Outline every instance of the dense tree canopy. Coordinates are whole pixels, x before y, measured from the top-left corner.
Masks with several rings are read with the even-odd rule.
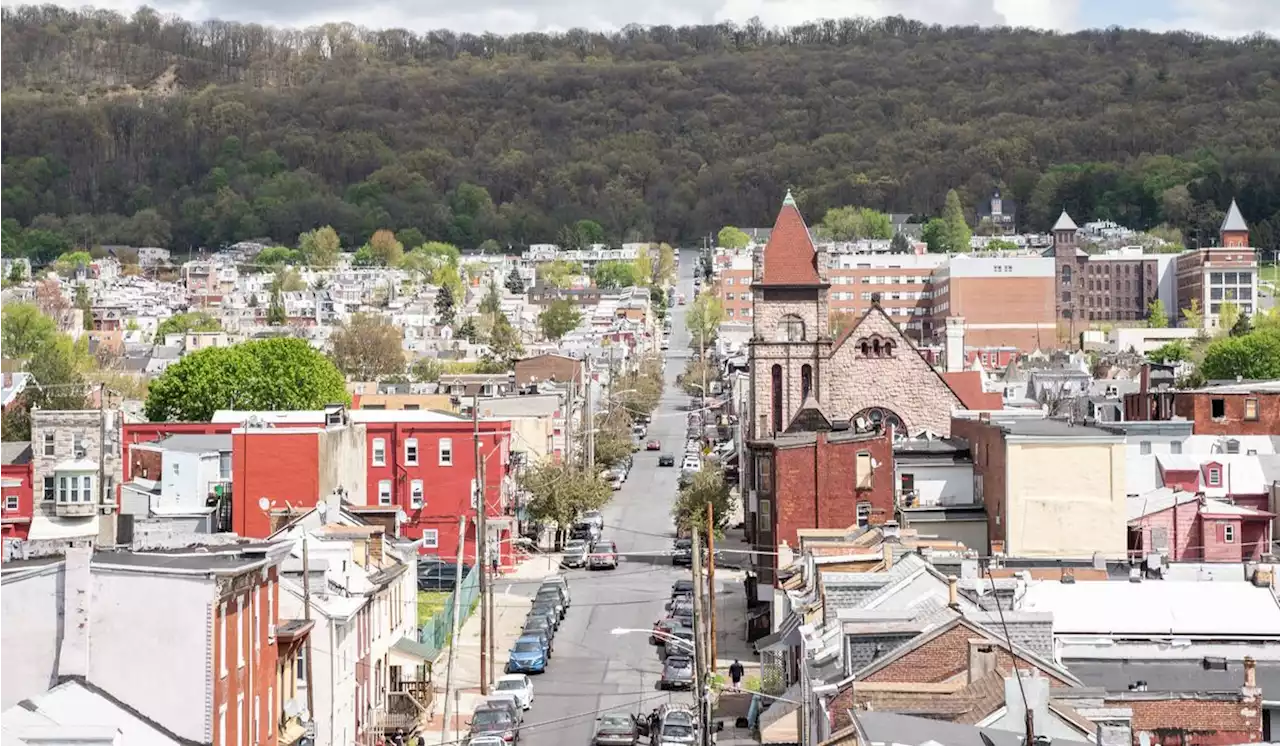
[[[788,187],[809,216],[846,204],[929,217],[940,215],[948,188],[971,210],[998,187],[1024,227],[1046,229],[1064,206],[1080,219],[1113,219],[1139,229],[1168,222],[1194,243],[1211,240],[1231,196],[1255,225],[1254,244],[1275,249],[1280,235],[1280,163],[1274,131],[1280,112],[1280,42],[1260,36],[1225,41],[1184,33],[1106,30],[1059,34],[1020,29],[943,28],[901,18],[829,20],[779,30],[751,24],[493,35],[366,30],[340,24],[292,31],[221,22],[187,22],[144,9],[129,18],[108,12],[25,6],[3,8],[3,213],[23,230],[11,238],[19,250],[47,261],[80,243],[167,243],[182,249],[266,236],[282,244],[331,224],[345,246],[363,246],[379,228],[451,242],[462,248],[595,239],[697,241],[723,225],[769,226]]]

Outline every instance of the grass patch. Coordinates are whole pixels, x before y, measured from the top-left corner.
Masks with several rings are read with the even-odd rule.
[[[452,593],[446,591],[417,591],[418,609],[417,619],[419,627],[443,609]]]
[[[1280,264],[1271,264],[1269,265],[1263,265],[1259,267],[1259,280],[1273,285],[1280,285]]]

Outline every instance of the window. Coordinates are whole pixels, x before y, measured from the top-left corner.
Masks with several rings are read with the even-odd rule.
[[[244,746],[245,727],[244,726],[244,695],[240,693],[237,697],[237,725],[236,742],[237,746]]]
[[[776,364],[771,368],[771,394],[772,428],[773,432],[777,432],[783,430],[782,421],[783,414],[782,389],[782,370],[780,365]]]
[[[219,609],[218,631],[219,637],[219,661],[220,677],[225,677],[227,674],[228,654],[227,645],[227,620],[228,606],[224,602]],[[223,707],[225,711],[225,704]]]
[[[812,366],[808,364],[804,364],[801,370],[801,395],[802,401],[810,396],[812,392]]]
[[[57,502],[67,504],[77,504],[83,502],[92,502],[92,477],[87,475],[82,476],[76,475],[58,476],[57,481]]]
[[[5,497],[5,510],[17,510],[19,507],[19,497],[15,495],[9,495]]]
[[[1152,445],[1150,441],[1140,441],[1140,455],[1147,455],[1151,454],[1152,450]]]
[[[771,500],[765,499],[759,500],[758,519],[759,530],[766,532],[771,532],[772,526],[772,519]]]
[[[380,480],[378,483],[378,488],[379,504],[384,506],[391,505],[392,501],[392,485],[391,480]]]
[[[372,462],[374,466],[386,466],[386,443],[384,438],[375,438],[372,442]]]
[[[453,449],[452,438],[443,438],[439,441],[438,450],[438,457],[439,465],[444,466],[449,466],[453,465]]]
[[[869,523],[869,519],[871,512],[871,504],[867,502],[859,502],[856,507],[857,525],[860,527],[866,527]]]
[[[1220,470],[1217,466],[1208,468],[1208,482],[1209,486],[1216,487],[1220,486],[1221,478]]]
[[[1223,542],[1229,544],[1234,544],[1236,539],[1235,534],[1235,526],[1232,524],[1223,524]]]
[[[73,453],[77,459],[85,453],[85,439],[83,434],[75,434],[73,437]]]
[[[44,494],[43,499],[49,501],[55,500],[55,478],[51,476],[46,476],[44,479],[43,492]]]
[[[857,489],[870,489],[872,486],[872,475],[873,467],[871,454],[868,452],[860,452],[856,454],[855,469],[855,483]]]
[[[424,529],[422,535],[422,546],[425,548],[439,548],[439,533],[437,529]]]
[[[252,614],[251,618],[252,624],[250,635],[251,656],[256,660],[258,655],[258,638],[261,628],[260,624],[259,593],[256,589],[250,594]]]
[[[43,437],[43,454],[46,456],[54,456],[56,448],[54,434],[52,433],[45,433]]]
[[[1221,398],[1211,399],[1211,417],[1214,419],[1225,419],[1226,414],[1225,409],[1225,400]]]
[[[804,322],[798,316],[792,315],[786,315],[779,322],[777,334],[777,341],[792,342],[804,341],[805,337]]]
[[[418,440],[415,438],[407,438],[405,442],[405,460],[407,465],[418,465]]]
[[[1255,421],[1259,419],[1258,407],[1259,401],[1257,398],[1250,397],[1245,399],[1244,414],[1244,419],[1250,421]]]
[[[226,746],[228,742],[226,730],[227,728],[227,705],[224,704],[219,707],[218,716],[219,719],[217,743],[221,746]]]
[[[423,480],[413,480],[411,483],[411,507],[416,509],[423,507],[424,499]]]
[[[306,646],[304,645],[299,647],[297,651],[295,676],[299,685],[305,686],[306,682]]]
[[[255,694],[254,698],[253,709],[250,722],[250,740],[254,743],[258,743],[258,725],[260,714],[260,697]]]
[[[246,623],[248,615],[243,613],[246,609],[246,604],[244,600],[237,602],[236,611],[236,632],[238,668],[243,668],[245,665],[245,653]],[[243,711],[242,702],[238,710]]]
[[[755,467],[756,467],[755,484],[758,491],[763,495],[772,495],[773,491],[772,467],[773,463],[771,455],[761,455],[756,458]]]

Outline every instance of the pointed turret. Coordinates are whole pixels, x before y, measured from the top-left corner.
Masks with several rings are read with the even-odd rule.
[[[1220,228],[1220,238],[1223,247],[1249,247],[1249,228],[1240,211],[1235,200],[1233,199]]]
[[[1069,231],[1074,232],[1078,230],[1078,226],[1076,224],[1064,209],[1057,221],[1052,228],[1052,232],[1056,233],[1060,231]]]
[[[797,207],[793,195],[788,191],[767,244],[762,253],[763,269],[760,284],[767,285],[810,286],[822,284],[818,266],[818,256],[809,231]]]

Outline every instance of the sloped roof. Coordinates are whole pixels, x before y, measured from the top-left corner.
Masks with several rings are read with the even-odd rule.
[[[1241,232],[1249,230],[1248,226],[1241,213],[1235,200],[1233,199],[1221,225],[1220,232]]]
[[[1078,230],[1078,226],[1076,224],[1064,209],[1057,221],[1053,226],[1052,231],[1074,231]]]
[[[802,432],[816,432],[821,431],[828,432],[832,430],[832,419],[826,412],[822,405],[811,393],[804,400],[794,415],[785,432],[789,433]]]
[[[949,386],[966,409],[980,411],[1002,410],[1004,406],[1003,396],[996,392],[987,392],[983,390],[981,370],[967,370],[955,372],[945,372],[940,375]]]
[[[821,283],[817,265],[817,254],[809,231],[789,191],[763,252],[763,277],[761,285],[817,285]]]

